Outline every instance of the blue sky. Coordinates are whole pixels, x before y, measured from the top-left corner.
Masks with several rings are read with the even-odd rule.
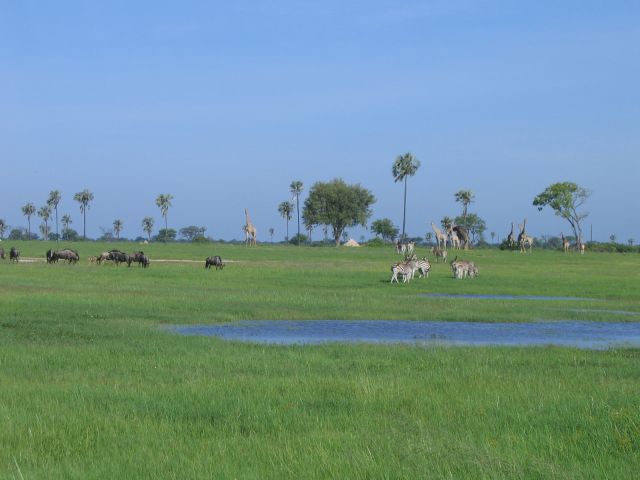
[[[460,213],[452,194],[462,188],[473,190],[477,201],[469,208],[487,221],[488,229],[504,237],[512,222],[526,217],[533,235],[568,233],[570,228],[549,211],[538,212],[531,199],[553,181],[574,181],[594,191],[586,207],[597,240],[615,233],[620,241],[640,238],[637,186],[640,175],[640,3],[631,1],[460,1],[138,2],[40,2],[26,0],[0,2],[0,162],[3,180],[0,195],[0,216],[13,226],[27,225],[19,207],[29,201],[42,206],[52,188],[63,192],[60,212],[72,214],[75,229],[81,230],[81,216],[72,194],[87,187],[96,195],[88,215],[88,235],[96,236],[116,218],[124,220],[123,236],[141,236],[141,219],[149,214],[161,222],[154,198],[167,191],[175,196],[169,215],[170,226],[204,225],[213,238],[239,238],[247,207],[263,241],[272,226],[278,239],[284,237],[284,222],[277,213],[277,204],[290,198],[287,187],[294,178],[304,181],[306,191],[315,182],[340,177],[371,189],[377,198],[372,219],[388,217],[402,224],[402,186],[392,181],[391,164],[396,156],[410,150],[423,165],[409,182],[407,233],[424,236],[430,221]],[[364,232],[352,230],[356,240]]]

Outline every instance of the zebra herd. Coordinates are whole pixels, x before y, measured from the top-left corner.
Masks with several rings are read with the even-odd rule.
[[[392,264],[391,269],[391,278],[390,283],[400,283],[400,278],[402,278],[402,283],[408,283],[414,278],[417,272],[420,278],[428,278],[431,269],[431,265],[426,257],[419,259],[414,253],[414,245],[411,245],[411,253],[405,253],[405,257],[403,261]],[[457,256],[451,264],[454,279],[475,278],[480,273],[474,262],[466,260],[458,260]],[[434,247],[430,250],[434,255],[437,263],[440,257],[446,264],[447,250],[439,247]],[[396,243],[396,253],[409,252],[408,244],[404,244]],[[406,245],[406,249],[398,248],[403,245]]]

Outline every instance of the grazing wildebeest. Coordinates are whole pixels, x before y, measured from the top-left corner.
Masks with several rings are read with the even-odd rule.
[[[99,264],[111,260],[109,252],[103,252],[97,257],[96,262]]]
[[[15,247],[11,247],[9,257],[11,262],[12,261],[13,261],[17,263],[19,260],[20,255],[20,251],[16,248]]]
[[[108,252],[109,254],[109,260],[113,260],[117,266],[121,263],[127,262],[128,260],[128,255],[125,253],[118,250],[112,250]]]
[[[212,257],[211,256],[206,258],[205,263],[205,269],[210,269],[212,265],[213,266],[217,269],[216,270],[224,268],[224,264],[220,256],[217,255]]]
[[[4,260],[5,258],[5,252],[3,248],[1,246],[0,249],[0,259]]]
[[[48,256],[47,262],[52,263],[56,262],[60,259],[65,260],[69,263],[74,263],[74,264],[78,262],[80,258],[78,252],[74,250],[69,249],[65,249],[59,251],[47,252]]]
[[[144,266],[144,260],[146,257],[142,251],[137,251],[139,252],[135,252],[132,254],[128,255],[127,264],[129,268],[131,264],[133,262],[137,262],[139,266]]]

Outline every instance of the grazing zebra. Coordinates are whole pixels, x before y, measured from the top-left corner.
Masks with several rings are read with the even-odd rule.
[[[398,276],[399,275],[403,277],[403,283],[409,282],[413,276],[413,268],[403,261],[402,263],[396,263],[391,266],[392,277],[391,278],[390,283],[394,282],[399,283]]]
[[[448,262],[447,261],[447,250],[439,247],[433,247],[432,246],[431,251],[434,255],[436,259],[436,263],[440,262],[439,261],[438,258],[442,258],[444,263]]]
[[[479,271],[474,262],[469,261],[457,260],[457,256],[456,259],[451,263],[451,267],[453,272],[454,278],[459,279],[468,278],[466,277],[473,278],[479,275]]]
[[[416,260],[417,271],[420,272],[420,278],[428,277],[431,266],[429,262],[426,258],[426,257],[421,258],[423,259]]]

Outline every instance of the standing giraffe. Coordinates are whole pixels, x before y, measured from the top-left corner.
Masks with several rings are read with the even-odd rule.
[[[432,222],[431,221],[431,225],[435,235],[437,244],[439,248],[446,250],[446,248],[447,234],[442,231]]]
[[[452,249],[456,249],[459,250],[460,248],[460,239],[457,234],[455,230],[454,231],[451,225],[448,230],[448,232]]]
[[[532,236],[526,234],[526,217],[524,223],[519,225],[520,227],[520,233],[518,237],[518,243],[520,246],[520,253],[526,253],[526,247],[529,246],[529,253],[531,253],[532,249],[533,242],[534,240]]]
[[[514,226],[514,222],[511,222],[511,230],[507,237],[507,244],[512,250],[515,245]]]
[[[568,239],[563,235],[563,232],[561,232],[561,237],[564,253],[566,253],[568,252],[570,247],[570,243]]]
[[[245,243],[250,246],[253,245],[255,246],[256,244],[257,231],[255,227],[251,222],[247,209],[245,209],[246,224],[243,228],[245,235]]]

